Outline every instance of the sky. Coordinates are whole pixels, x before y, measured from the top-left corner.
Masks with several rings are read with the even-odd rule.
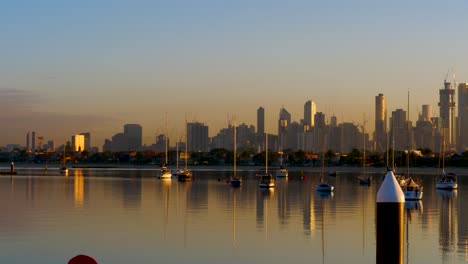
[[[184,137],[185,119],[209,124],[209,133],[212,137],[234,117],[240,123],[256,125],[256,109],[261,106],[265,108],[267,133],[276,134],[279,110],[284,106],[292,115],[293,122],[303,118],[303,104],[309,100],[316,102],[318,110],[327,116],[336,115],[339,121],[362,123],[365,115],[369,131],[373,131],[376,95],[382,93],[386,96],[388,113],[398,108],[407,109],[407,94],[410,90],[410,119],[415,121],[422,104],[432,104],[433,115],[438,115],[438,96],[447,75],[450,82],[454,72],[456,82],[468,82],[468,21],[466,1],[275,1],[238,0],[234,1],[200,0],[196,1],[109,1],[6,1],[0,1],[0,133],[0,146],[10,143],[25,145],[26,132],[33,131],[60,146],[77,133],[92,132],[92,145],[101,149],[104,139],[123,131],[123,124],[137,123],[143,126],[143,143],[149,145],[155,142],[155,135],[164,132],[167,112],[169,136],[172,142]]]

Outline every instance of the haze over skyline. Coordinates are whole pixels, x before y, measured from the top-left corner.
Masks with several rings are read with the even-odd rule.
[[[137,123],[143,126],[143,144],[154,143],[156,134],[164,133],[165,113],[168,112],[171,143],[184,136],[184,120],[205,122],[210,128],[211,137],[227,124],[228,116],[236,116],[237,122],[256,125],[256,109],[261,106],[265,108],[266,128],[267,133],[277,133],[278,114],[282,105],[291,113],[293,122],[302,119],[304,102],[311,100],[317,104],[317,111],[326,113],[327,119],[333,114],[341,121],[361,123],[365,111],[369,131],[373,131],[375,96],[382,92],[386,97],[388,116],[397,108],[407,109],[407,89],[411,92],[410,119],[414,121],[423,104],[432,104],[433,115],[438,115],[439,92],[449,68],[454,67],[457,82],[468,82],[468,37],[466,33],[468,3],[464,1],[439,2],[435,1],[395,1],[384,3],[369,1],[289,1],[244,1],[222,2],[212,1],[86,1],[74,2],[52,1],[9,2],[0,4],[0,55],[0,122],[5,125],[0,134],[0,145],[11,143],[24,144],[27,131],[35,131],[60,145],[69,140],[71,135],[83,132],[92,132],[92,145],[101,148],[104,140],[121,131],[126,123]]]

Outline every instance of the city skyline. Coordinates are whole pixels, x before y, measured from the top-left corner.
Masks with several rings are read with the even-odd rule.
[[[34,131],[60,145],[70,140],[70,136],[87,130],[93,135],[93,145],[101,147],[105,139],[120,131],[123,124],[134,123],[143,126],[143,144],[151,144],[156,136],[164,131],[165,112],[169,117],[169,134],[173,142],[184,135],[185,120],[202,122],[210,127],[210,138],[227,125],[229,116],[247,124],[256,124],[256,109],[261,106],[265,109],[265,132],[276,133],[278,112],[283,107],[289,111],[292,121],[299,122],[303,115],[304,102],[310,100],[316,103],[317,111],[324,113],[327,118],[334,114],[339,121],[361,123],[363,113],[368,113],[366,131],[374,131],[375,96],[381,92],[386,98],[387,110],[406,109],[406,91],[411,90],[410,120],[416,121],[422,105],[431,105],[434,116],[438,116],[439,93],[448,70],[453,68],[457,82],[467,82],[467,37],[462,34],[467,19],[463,11],[468,4],[462,1],[455,4],[398,1],[390,3],[375,3],[371,1],[322,3],[307,1],[297,1],[286,4],[273,1],[241,1],[220,4],[215,1],[163,3],[157,1],[143,2],[138,5],[120,2],[63,3],[59,1],[43,1],[25,6],[17,2],[2,3],[0,20],[6,27],[0,29],[2,35],[0,71],[0,122],[9,126],[1,132],[0,145],[11,143],[24,144],[24,136],[29,131]],[[447,80],[452,82],[452,70]]]

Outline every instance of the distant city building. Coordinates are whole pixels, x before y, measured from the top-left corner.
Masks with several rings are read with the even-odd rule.
[[[422,115],[420,119],[422,121],[431,121],[432,115],[432,109],[431,105],[422,105]]]
[[[136,151],[137,150],[141,149],[142,143],[142,129],[141,125],[137,124],[125,124],[124,127],[124,133],[127,137],[128,141],[128,150]]]
[[[444,88],[439,90],[440,99],[438,104],[440,108],[440,122],[441,132],[445,142],[449,147],[453,147],[455,143],[455,132],[454,128],[455,118],[454,114],[455,104],[454,98],[455,94],[455,89],[451,88],[451,83],[444,81]]]
[[[53,140],[49,140],[46,145],[45,148],[46,150],[51,151],[55,151],[56,147],[55,146],[55,142]]]
[[[304,104],[304,117],[303,122],[306,127],[307,125],[309,129],[313,127],[314,127],[315,123],[314,121],[314,117],[316,113],[316,103],[310,100]]]
[[[259,107],[257,111],[257,132],[256,136],[257,146],[258,151],[262,151],[264,150],[265,138],[265,110],[263,107]]]
[[[111,151],[114,152],[129,151],[129,143],[127,135],[124,133],[116,133],[112,138],[111,147]]]
[[[392,138],[390,139],[394,142],[395,150],[401,151],[414,148],[413,147],[412,126],[410,121],[407,120],[406,112],[402,109],[397,109],[392,112],[391,123],[391,132]]]
[[[32,144],[31,149],[34,150],[36,149],[36,134],[34,130],[31,134],[31,142]]]
[[[85,148],[85,136],[83,135],[73,135],[71,141],[72,147],[74,151],[80,152],[84,150]]]
[[[335,116],[331,116],[330,119],[330,126],[332,127],[336,127],[338,125],[337,121],[337,117]]]
[[[82,132],[84,133],[80,133],[80,135],[83,135],[85,139],[84,150],[90,151],[91,149],[91,134],[88,132]]]
[[[105,139],[103,146],[103,152],[112,151],[112,141],[108,139]]]
[[[278,124],[278,136],[281,137],[281,133],[285,131],[291,122],[291,115],[284,107],[280,109]]]
[[[257,110],[257,134],[259,135],[263,135],[265,132],[265,110],[263,107],[259,107]]]
[[[378,152],[384,152],[386,148],[387,122],[387,118],[386,99],[383,94],[379,94],[379,95],[375,97],[375,129],[373,138],[374,140],[375,150]]]
[[[166,147],[166,143],[165,139],[166,139],[164,134],[160,134],[156,136],[156,143],[153,148],[154,151],[159,152],[165,152]],[[168,147],[169,145],[169,139],[168,141]]]
[[[187,127],[188,149],[191,152],[204,152],[209,151],[209,145],[208,126],[202,123],[196,122],[192,122],[194,123],[187,123]]]
[[[31,149],[30,140],[30,132],[27,132],[26,137],[26,149],[29,150]]]
[[[434,140],[436,129],[434,125],[431,120],[430,112],[430,105],[423,105],[423,110],[418,119],[416,123],[416,128],[415,126],[414,131],[415,149],[424,148],[428,148],[434,151],[435,144]]]
[[[458,87],[458,142],[458,151],[464,151],[468,150],[468,83],[460,83]]]
[[[325,114],[321,112],[317,112],[314,116],[314,122],[316,127],[325,127],[326,124],[325,119]]]

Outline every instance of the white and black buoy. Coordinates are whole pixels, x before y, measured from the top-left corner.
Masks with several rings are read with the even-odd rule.
[[[379,264],[387,263],[396,264],[403,264],[404,248],[403,242],[404,236],[404,210],[405,196],[392,171],[387,171],[384,179],[377,193],[377,198],[376,231],[377,235],[376,248],[376,263]]]
[[[10,174],[13,175],[15,173],[14,162],[11,162],[10,167]]]

